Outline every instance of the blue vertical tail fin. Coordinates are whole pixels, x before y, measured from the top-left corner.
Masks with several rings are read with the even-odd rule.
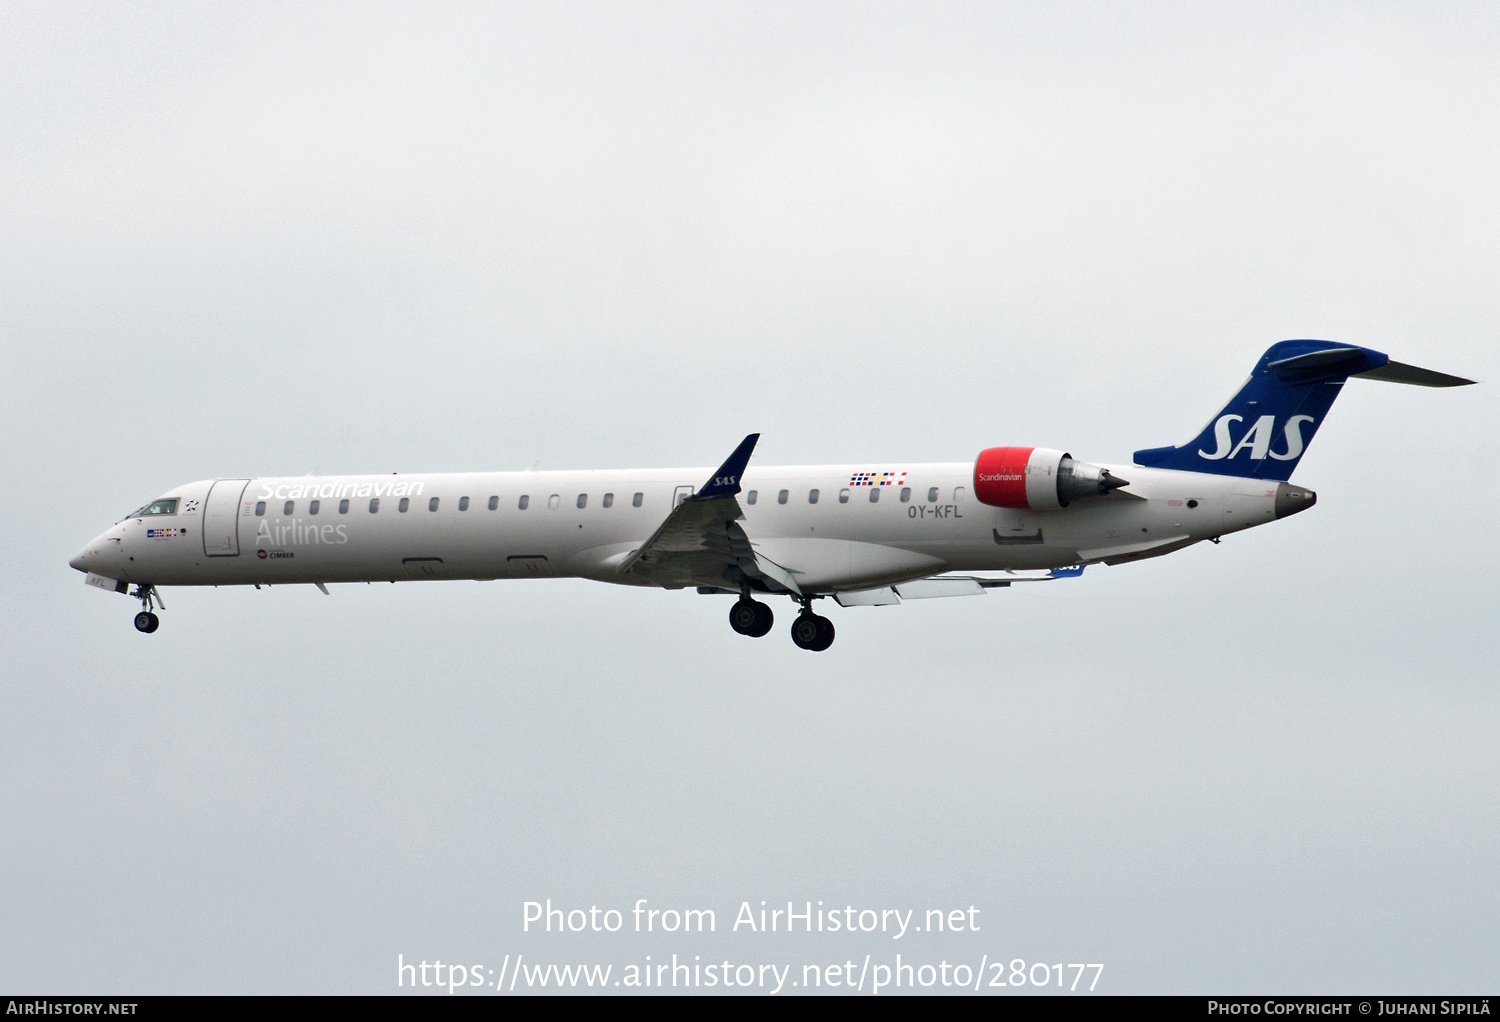
[[[1394,362],[1381,351],[1317,340],[1288,340],[1272,345],[1259,360],[1245,384],[1193,440],[1179,446],[1136,450],[1133,461],[1142,466],[1287,481],[1345,383],[1351,375],[1428,386],[1460,386],[1472,381]]]

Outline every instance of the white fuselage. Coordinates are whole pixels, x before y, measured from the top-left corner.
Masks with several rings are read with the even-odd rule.
[[[712,469],[673,469],[299,477],[199,481],[167,492],[177,502],[171,514],[132,514],[96,538],[71,562],[74,567],[109,578],[147,586],[308,583],[560,576],[642,585],[617,569],[650,537],[682,496],[693,493]],[[912,464],[872,473],[866,465],[750,466],[740,480],[741,525],[757,553],[786,568],[806,594],[848,591],[922,578],[943,572],[1047,568],[1157,556],[1201,540],[1269,521],[1276,517],[1276,482],[1131,466],[1106,466],[1131,480],[1126,490],[1049,512],[985,506],[973,497],[974,462]]]

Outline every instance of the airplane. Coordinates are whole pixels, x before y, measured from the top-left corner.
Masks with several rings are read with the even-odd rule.
[[[834,465],[750,466],[759,434],[749,434],[718,468],[208,479],[175,487],[101,533],[69,562],[93,586],[140,600],[134,626],[144,634],[158,630],[159,586],[275,585],[340,583],[440,579],[567,577],[733,596],[729,625],[743,636],[762,637],[773,627],[773,611],[761,597],[788,596],[797,607],[790,638],[802,650],[825,651],[834,642],[834,624],[813,610],[814,600],[830,598],[843,607],[897,605],[906,600],[981,594],[1010,584],[1076,578],[1090,564],[1117,565],[1155,557],[1306,511],[1317,494],[1288,480],[1348,378],[1434,387],[1463,386],[1475,381],[1399,363],[1372,349],[1317,340],[1287,340],[1270,346],[1236,394],[1193,439],[1181,445],[1137,450],[1132,466],[1087,463],[1060,449],[1014,446],[985,448],[971,461],[939,463],[867,462]]]

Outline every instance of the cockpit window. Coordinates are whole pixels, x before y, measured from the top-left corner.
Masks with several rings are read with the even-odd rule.
[[[155,501],[136,511],[132,517],[158,515],[171,515],[176,513],[178,504],[178,498],[170,498]]]

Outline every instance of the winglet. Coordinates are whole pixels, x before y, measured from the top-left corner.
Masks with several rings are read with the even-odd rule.
[[[693,499],[708,499],[739,494],[740,488],[739,481],[761,434],[755,433],[747,436],[721,466],[699,490]]]

